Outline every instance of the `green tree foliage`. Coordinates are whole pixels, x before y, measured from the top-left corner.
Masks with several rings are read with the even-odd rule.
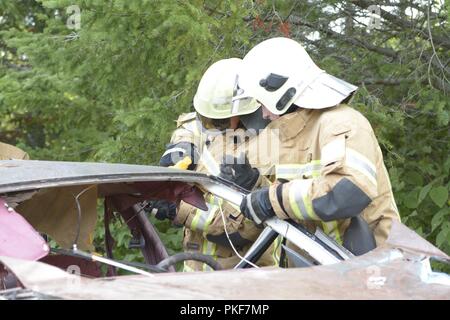
[[[39,159],[157,164],[174,127],[179,113],[192,111],[192,98],[201,75],[212,62],[225,57],[242,55],[240,47],[248,42],[251,31],[242,22],[247,12],[239,10],[244,4],[238,1],[129,1],[125,0],[105,1],[34,1],[2,2],[0,6],[1,28],[0,39],[8,56],[0,66],[0,139],[21,146],[29,152],[32,158]],[[163,239],[171,249],[181,250],[180,229],[168,229],[167,223],[157,223]],[[129,236],[119,220],[113,227],[118,240],[118,254],[124,253]],[[80,30],[71,29],[66,25],[73,12],[66,12],[66,8],[76,3],[81,10]]]
[[[304,44],[320,66],[329,72],[360,86],[352,105],[368,117],[373,126],[385,157],[385,163],[389,171],[396,200],[404,223],[448,253],[450,249],[450,202],[448,196],[450,188],[449,174],[450,166],[449,149],[450,75],[449,7],[442,1],[393,1],[385,2],[360,0],[352,1],[328,0],[318,1],[257,1],[250,18],[256,38],[262,39],[272,36],[287,36],[298,40]],[[371,15],[370,6],[379,14]]]
[[[302,42],[318,64],[325,70],[361,86],[352,104],[370,119],[380,143],[403,221],[446,252],[450,252],[449,159],[449,54],[448,4],[438,1],[399,0],[386,2],[361,0],[323,0],[305,1],[283,0],[249,0],[173,1],[151,0],[134,1],[120,0],[55,0],[25,1],[1,1],[0,11],[0,140],[17,144],[27,150],[33,158],[60,160],[97,161],[156,164],[170,136],[179,113],[192,110],[192,98],[201,75],[212,62],[225,57],[242,56],[256,43],[271,36],[288,36]],[[66,7],[77,4],[82,12],[80,30],[69,29],[67,22],[74,12],[66,12]],[[160,225],[173,249],[177,250],[177,232],[165,225]],[[370,5],[379,7],[381,18],[370,15]]]

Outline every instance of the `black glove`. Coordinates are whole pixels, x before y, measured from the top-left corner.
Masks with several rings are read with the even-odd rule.
[[[269,187],[264,187],[266,188],[259,189],[245,196],[240,206],[240,210],[244,215],[247,218],[254,221],[256,224],[260,224],[271,217],[275,216],[275,213],[270,202],[269,197]]]
[[[198,163],[199,155],[197,149],[193,143],[187,142],[180,142],[175,144],[167,144],[165,152],[161,158],[159,164],[161,166],[167,167],[172,166],[176,164],[187,156],[192,160],[192,163],[189,165],[188,170],[195,170],[197,161]]]
[[[242,153],[240,154],[239,159],[228,155],[224,156],[223,162],[220,166],[220,177],[230,181],[248,190],[252,190],[254,187],[259,177],[259,173],[258,169],[254,168],[250,165],[247,157]]]
[[[167,219],[172,220],[176,217],[177,211],[177,207],[175,203],[164,200],[159,200],[155,201],[152,201],[143,209],[147,212],[154,215],[158,220],[163,220]]]

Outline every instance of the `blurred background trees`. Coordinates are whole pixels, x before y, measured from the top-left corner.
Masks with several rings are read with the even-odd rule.
[[[173,1],[153,0],[132,1],[122,0],[19,0],[0,2],[0,140],[23,147],[35,159],[120,162],[127,163],[156,164],[174,128],[178,114],[192,110],[192,99],[202,74],[210,64],[219,59],[233,56],[242,57],[254,45],[264,39],[275,36],[286,36],[300,41],[321,68],[361,87],[352,105],[369,118],[378,137],[391,178],[395,196],[404,222],[449,254],[450,248],[449,169],[449,116],[450,68],[449,3],[443,1],[391,0],[379,1],[307,0],[303,1],[285,0],[208,0]],[[164,241],[174,250],[179,250],[178,234],[163,223],[158,226],[167,236]],[[74,10],[66,10],[76,4],[80,10],[80,21]]]

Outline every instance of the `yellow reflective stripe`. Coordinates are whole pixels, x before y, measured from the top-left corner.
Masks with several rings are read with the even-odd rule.
[[[360,153],[350,148],[347,148],[346,153],[346,165],[357,170],[362,173],[377,187],[377,177],[376,168],[374,164]]]
[[[216,251],[217,246],[213,243],[208,241],[205,239],[203,242],[202,248],[202,252],[204,255],[208,255],[213,257],[214,260],[217,260]],[[209,266],[207,264],[203,264],[203,271],[212,271],[213,269]]]
[[[308,179],[304,180],[293,180],[289,186],[289,202],[294,213],[296,217],[300,220],[320,220],[315,213],[312,206],[312,200],[308,197],[308,192],[312,182],[312,179]]]
[[[278,236],[273,243],[274,243],[274,249],[273,247],[272,257],[274,264],[274,266],[278,266],[280,262],[281,247],[282,237],[283,236]]]
[[[211,209],[205,223],[203,229],[201,230],[205,233],[207,233],[209,227],[218,209],[218,206],[216,205],[214,205]]]
[[[334,221],[326,222],[322,221],[322,224],[324,232],[331,237],[340,244],[342,244],[342,240],[340,234],[337,222],[335,219]]]
[[[296,202],[294,193],[295,191],[292,185],[291,188],[289,191],[289,201],[291,208],[294,213],[295,217],[300,220],[304,220],[307,219],[307,216],[302,216],[306,211],[306,207],[305,209],[303,203],[304,202],[300,202],[298,206],[297,202]],[[300,211],[299,205],[301,205],[303,205],[302,211],[301,209]]]
[[[191,229],[201,231],[206,233],[218,209],[218,205],[209,203],[206,203],[208,210],[206,211],[200,210],[202,209],[197,209],[194,217],[191,224]]]
[[[201,220],[203,220],[203,217],[207,211],[202,211],[201,209],[197,209],[194,217],[191,224],[190,229],[194,230],[198,230],[198,226],[199,222],[201,225]]]
[[[275,179],[282,179],[291,180],[303,178],[304,175],[311,176],[315,177],[320,176],[320,171],[322,167],[320,160],[314,160],[306,164],[289,164],[275,165]]]
[[[183,272],[195,272],[195,270],[189,266],[188,267],[187,261],[184,261],[183,266]]]
[[[333,221],[334,227],[334,238],[338,243],[342,245],[343,243],[340,233],[339,227],[337,221]]]

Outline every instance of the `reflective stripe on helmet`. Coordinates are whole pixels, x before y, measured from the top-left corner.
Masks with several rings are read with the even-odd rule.
[[[255,99],[250,99],[240,102],[233,103],[232,99],[235,94],[239,91],[237,79],[237,74],[241,66],[242,60],[237,58],[230,58],[217,61],[210,66],[203,75],[199,83],[193,102],[195,110],[202,116],[212,119],[226,119],[235,116],[247,114],[251,113],[257,110],[259,106]]]

